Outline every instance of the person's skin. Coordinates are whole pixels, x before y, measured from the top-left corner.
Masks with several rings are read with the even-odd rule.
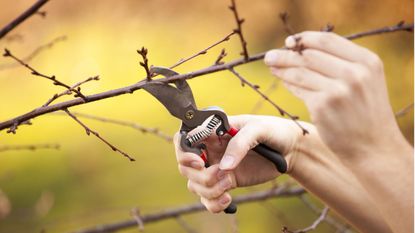
[[[351,170],[367,191],[386,221],[394,232],[413,232],[413,192],[414,188],[413,171],[413,149],[404,138],[399,129],[389,102],[382,63],[378,56],[370,51],[332,33],[310,32],[304,32],[295,36],[306,49],[301,54],[288,50],[275,50],[268,52],[265,58],[265,62],[271,69],[272,73],[283,80],[287,88],[304,101],[310,113],[312,120],[325,144],[332,150],[345,166]],[[292,47],[296,44],[294,36],[286,39],[286,47]]]
[[[296,35],[306,49],[300,53],[289,50],[274,50],[267,53],[265,63],[271,67],[272,73],[281,78],[289,89],[306,103],[315,126],[307,125],[311,135],[302,136],[299,129],[292,122],[278,118],[262,117],[243,117],[231,118],[231,124],[241,130],[233,139],[223,138],[224,143],[219,144],[217,138],[206,141],[209,153],[209,161],[214,165],[207,169],[203,168],[203,162],[197,155],[182,152],[176,142],[176,151],[180,172],[189,179],[188,188],[199,195],[203,204],[212,212],[219,212],[228,206],[231,199],[227,191],[232,188],[261,183],[274,178],[278,175],[272,163],[248,151],[258,143],[264,143],[280,151],[285,157],[289,166],[288,173],[362,232],[390,232],[388,225],[393,232],[413,232],[413,150],[400,133],[388,100],[382,65],[378,57],[367,50],[331,33],[307,32]],[[286,41],[286,46],[291,47],[295,45],[294,37],[289,37]]]
[[[310,192],[318,197],[351,224],[362,232],[391,232],[366,192],[350,171],[346,169],[327,147],[322,143],[314,126],[301,122],[302,126],[307,128],[309,135],[303,136],[300,128],[290,120],[267,116],[240,115],[242,116],[229,116],[230,124],[240,130],[234,138],[223,137],[219,141],[217,136],[212,136],[203,142],[207,145],[209,162],[212,166],[204,169],[202,159],[195,154],[183,152],[179,145],[179,133],[175,137],[176,152],[180,173],[188,178],[188,189],[201,197],[201,201],[209,211],[216,213],[220,212],[229,205],[231,198],[227,191],[232,188],[259,184],[271,180],[280,175],[273,164],[253,152],[248,150],[261,142],[281,152],[287,161],[288,169],[287,174],[291,176]],[[240,155],[235,157],[238,166],[225,172],[219,169],[219,163],[223,154]]]

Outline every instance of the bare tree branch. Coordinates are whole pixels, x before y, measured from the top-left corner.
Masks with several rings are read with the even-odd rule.
[[[289,188],[283,187],[285,188],[279,188],[263,191],[256,192],[248,194],[237,196],[233,198],[234,203],[239,204],[261,201],[273,198],[284,197],[291,197],[300,195],[306,192],[304,189],[299,187]],[[143,223],[148,223],[160,221],[167,219],[174,218],[178,216],[200,212],[206,210],[204,206],[200,203],[196,203],[194,204],[186,205],[172,209],[163,210],[163,211],[141,216]],[[115,223],[97,226],[76,231],[76,233],[97,233],[112,232],[133,227],[137,225],[136,221],[132,219],[121,221]]]
[[[30,70],[32,75],[42,77],[49,80],[53,82],[54,85],[61,86],[69,90],[70,91],[72,91],[77,94],[76,95],[75,97],[81,97],[85,102],[86,100],[86,98],[79,90],[75,89],[71,89],[71,87],[64,83],[56,79],[56,78],[54,75],[50,76],[43,74],[36,70],[28,64],[23,61],[11,53],[10,50],[6,49],[3,51],[5,51],[3,55],[5,57],[10,57],[19,63],[23,66]]]
[[[231,220],[231,232],[234,233],[239,233],[239,226],[238,219],[236,214],[234,214],[230,216]]]
[[[282,116],[287,116],[291,119],[302,129],[303,135],[307,134],[309,132],[296,120],[298,120],[298,116],[296,116],[292,115],[280,107],[275,103],[271,100],[270,101],[269,97],[259,90],[259,86],[251,83],[244,78],[237,72],[232,68],[229,68],[229,71],[233,73],[235,76],[241,80],[242,84],[246,84],[268,102],[277,109]]]
[[[225,63],[221,60],[226,56],[227,56],[227,54],[225,50],[226,49],[222,49],[214,64],[215,65],[222,65]]]
[[[218,41],[204,49],[197,53],[189,57],[184,59],[180,59],[178,62],[168,68],[172,69],[194,58],[198,56],[206,54],[211,48],[213,48],[222,43],[229,40],[231,36],[235,34],[237,32],[233,32],[229,34],[222,39]]]
[[[10,42],[22,42],[24,37],[20,34],[11,34],[13,35],[5,36],[4,39],[5,41]]]
[[[197,233],[197,231],[192,228],[180,215],[179,215],[175,217],[177,223],[188,233]]]
[[[395,117],[398,118],[405,116],[407,114],[412,111],[414,107],[414,103],[412,103],[408,105],[397,112],[395,113]]]
[[[32,144],[30,145],[6,145],[0,146],[0,152],[9,151],[26,150],[30,150],[47,149],[56,149],[56,150],[60,149],[60,145],[58,144]]]
[[[344,37],[350,40],[352,40],[368,36],[376,35],[393,32],[398,31],[404,31],[413,32],[414,28],[414,24],[405,24],[405,22],[404,21],[400,21],[399,23],[393,26],[388,26],[381,28],[363,32],[359,33],[351,34]]]
[[[150,133],[171,143],[173,139],[173,137],[161,131],[157,128],[151,128],[140,125],[134,122],[131,122],[123,120],[114,119],[97,116],[89,114],[74,112],[70,112],[77,117],[79,117],[98,121],[106,123],[109,123],[128,127],[139,131],[143,133]],[[55,113],[56,114],[61,115],[60,111]]]
[[[142,218],[141,218],[139,209],[136,207],[137,208],[133,208],[130,213],[131,213],[131,215],[134,219],[136,222],[138,226],[138,230],[141,232],[144,231],[144,224]]]
[[[274,78],[271,84],[264,92],[265,95],[268,96],[278,87],[278,79]],[[262,105],[265,101],[264,99],[260,99],[255,105],[252,109],[251,112],[254,113],[258,112],[262,106]]]
[[[325,32],[330,32],[334,31],[335,27],[333,24],[327,23],[324,27],[320,29],[320,31]]]
[[[242,24],[243,24],[245,20],[240,18],[237,10],[235,0],[231,0],[231,4],[229,7],[229,9],[233,12],[237,26],[237,27],[235,30],[234,28],[234,32],[238,34],[240,39],[243,51],[242,50],[241,54],[244,58],[245,62],[249,60],[249,56],[247,48],[247,43],[244,37],[242,30]]]
[[[47,0],[38,0],[37,2],[20,15],[15,19],[5,26],[0,30],[0,40],[16,27],[27,19],[34,14],[36,14],[41,7],[49,1]]]
[[[144,47],[143,46],[140,50],[136,50],[138,51],[136,52],[142,56],[143,61],[139,63],[145,70],[147,76],[146,77],[147,80],[150,81],[151,81],[151,77],[152,75],[149,68],[147,55],[148,53],[148,49]]]
[[[83,81],[77,83],[71,86],[70,89],[68,89],[60,93],[54,95],[41,107],[45,107],[49,105],[54,101],[60,97],[66,95],[70,95],[75,89],[78,91],[80,91],[80,86],[88,82],[93,81],[97,81],[99,80],[99,76],[92,76],[94,77],[90,77]]]
[[[288,12],[281,12],[279,15],[280,20],[282,21],[285,32],[289,35],[295,34],[294,33],[294,31],[289,23],[289,16]]]
[[[125,94],[130,94],[139,89],[146,83],[146,79],[132,85],[92,95],[86,96],[86,102],[81,98],[79,98],[67,101],[44,107],[41,107],[11,119],[0,123],[0,131],[9,128],[19,125],[23,122],[48,113],[88,103]],[[163,78],[157,79],[157,82],[167,83],[177,81],[175,80],[189,79],[225,70],[241,65],[249,63],[263,59],[265,55],[265,52],[250,56],[247,62],[244,58],[231,61],[222,65],[211,66],[198,70],[187,73],[175,75],[168,78]],[[379,29],[368,31],[372,33],[363,32],[352,35],[351,39],[359,38],[369,35],[371,35],[401,31],[409,31],[413,29],[413,24],[406,24],[408,25],[403,25],[391,27],[386,27]],[[349,39],[350,36],[344,37]],[[360,35],[362,36],[355,36]]]
[[[329,209],[329,207],[325,206],[321,213],[321,215],[309,226],[303,229],[298,230],[294,231],[287,230],[289,229],[285,227],[282,228],[282,232],[285,233],[304,233],[315,230],[322,221],[324,221],[328,213]]]
[[[26,63],[30,62],[31,60],[37,56],[42,52],[47,49],[49,49],[53,47],[56,43],[61,42],[66,40],[68,38],[65,36],[61,36],[54,38],[54,39],[47,43],[38,47],[34,50],[31,53],[21,60]],[[1,64],[0,66],[0,70],[3,70],[20,66],[21,64],[17,62],[15,63],[5,64]]]
[[[351,232],[353,231],[349,230],[350,226],[346,225],[348,224],[341,223],[336,220],[332,217],[328,215],[327,215],[325,219],[325,221],[336,229],[336,232]],[[300,200],[310,209],[317,215],[321,215],[321,209],[315,205],[309,200],[306,198],[306,194],[299,196]]]
[[[112,149],[112,150],[121,154],[125,157],[129,159],[131,161],[135,161],[135,159],[130,156],[126,153],[116,147],[110,143],[105,139],[100,136],[97,132],[92,130],[82,122],[74,115],[66,109],[62,110],[64,111],[73,119],[78,123],[85,129],[86,133],[88,136],[92,133],[94,135],[102,141]]]

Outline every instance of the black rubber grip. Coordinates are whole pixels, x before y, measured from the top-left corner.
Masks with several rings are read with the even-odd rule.
[[[280,153],[276,151],[264,144],[260,144],[255,147],[255,148],[251,149],[267,159],[274,163],[274,164],[279,172],[281,173],[285,173],[287,170],[287,164],[284,158]]]
[[[227,214],[233,214],[237,212],[237,205],[235,203],[231,202],[230,205],[223,211]]]

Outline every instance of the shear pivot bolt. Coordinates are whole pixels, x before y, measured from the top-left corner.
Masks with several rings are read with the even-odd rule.
[[[194,116],[194,111],[190,110],[186,112],[185,117],[187,120],[191,120]]]

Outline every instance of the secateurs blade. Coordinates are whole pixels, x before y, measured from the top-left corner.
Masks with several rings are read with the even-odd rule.
[[[217,107],[210,107],[202,110],[198,110],[190,87],[185,80],[179,80],[173,81],[176,87],[156,80],[144,84],[143,88],[159,100],[172,115],[181,120],[182,124],[180,130],[181,136],[180,141],[180,145],[183,151],[195,153],[201,157],[205,163],[206,168],[209,166],[207,156],[206,146],[201,142],[208,137],[214,132],[219,136],[227,134],[234,136],[238,133],[238,130],[230,126],[228,120],[227,116],[224,111]],[[263,144],[259,144],[252,150],[269,160],[274,164],[280,173],[285,173],[287,170],[287,163],[280,153]],[[160,74],[166,77],[170,77],[179,74],[171,69],[160,67],[152,67],[150,70],[151,73]],[[210,117],[208,124],[200,131],[190,136],[187,134],[197,127],[202,125]],[[235,204],[231,203],[224,211],[227,213],[235,213],[237,209]]]

